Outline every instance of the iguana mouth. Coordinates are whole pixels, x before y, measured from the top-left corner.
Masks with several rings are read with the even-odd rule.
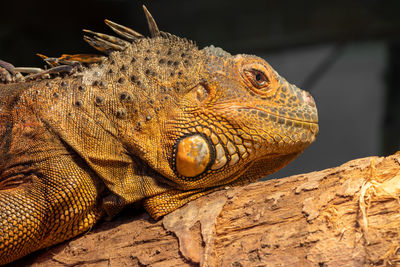
[[[318,119],[300,119],[288,116],[283,116],[279,114],[255,107],[234,106],[230,106],[230,108],[233,108],[239,110],[248,110],[251,112],[258,112],[258,116],[262,118],[268,118],[268,117],[273,121],[278,122],[276,123],[286,124],[284,120],[290,121],[294,123],[303,123],[315,125],[318,125]],[[316,117],[316,114],[312,114]]]
[[[269,111],[255,107],[231,106],[231,108],[235,108],[238,110],[245,110],[253,113],[260,118],[267,120],[290,127],[298,128],[308,130],[315,136],[318,134],[319,130],[318,121],[316,111],[314,114],[310,115],[310,119],[302,119],[296,118],[289,116],[283,116],[279,114]],[[311,119],[314,117],[316,119]]]
[[[256,108],[244,108],[247,109],[252,110],[256,110],[260,112],[259,115],[262,117],[272,116],[276,117],[278,123],[281,123],[280,120],[279,119],[289,120],[289,121],[301,123],[318,124],[318,120],[314,120],[300,119],[292,117],[282,116],[282,115]],[[261,115],[264,113],[266,113],[265,115]],[[282,123],[282,124],[286,124],[284,123]]]

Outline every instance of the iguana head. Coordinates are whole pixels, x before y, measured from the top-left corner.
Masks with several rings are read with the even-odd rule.
[[[250,182],[272,173],[286,165],[315,140],[318,130],[316,105],[310,94],[289,83],[283,78],[264,60],[256,56],[244,55],[232,55],[219,48],[211,46],[200,49],[192,42],[160,31],[150,14],[145,9],[152,37],[146,38],[133,30],[109,21],[105,21],[116,32],[128,41],[89,31],[95,38],[86,37],[87,41],[96,48],[109,54],[101,67],[101,73],[113,87],[114,103],[108,105],[117,118],[113,122],[119,130],[118,136],[126,149],[136,158],[151,169],[153,174],[145,173],[155,179],[162,178],[162,183],[168,184],[163,190],[148,188],[144,183],[142,191],[147,198],[144,205],[154,218],[165,214],[195,197],[223,186]],[[99,72],[92,68],[93,73]]]
[[[166,112],[160,133],[160,142],[158,148],[162,148],[162,155],[152,165],[161,168],[157,170],[185,190],[190,189],[206,188],[229,184],[238,180],[255,180],[271,173],[286,165],[313,142],[318,131],[316,106],[310,94],[289,83],[275,72],[267,62],[255,56],[243,55],[233,55],[211,46],[197,51],[199,63],[194,73],[179,82],[186,85],[172,98],[176,105],[172,103],[165,107]],[[251,177],[245,174],[253,168]]]
[[[190,196],[182,191],[204,192],[224,185],[244,183],[258,179],[276,171],[290,162],[315,140],[318,130],[318,121],[316,105],[310,94],[289,83],[283,78],[264,60],[256,56],[244,55],[232,55],[219,48],[211,46],[200,50],[190,41],[157,31],[153,21],[153,38],[140,40],[135,45],[135,50],[148,51],[148,63],[142,58],[141,80],[149,82],[145,88],[154,99],[155,107],[154,120],[144,121],[140,130],[136,132],[136,151],[140,151],[141,158],[173,185],[173,190],[155,197],[147,202],[147,208],[153,216],[157,217],[165,212],[166,207],[185,202]]]
[[[318,131],[316,106],[310,94],[289,83],[283,78],[264,60],[256,56],[244,55],[233,55],[213,46],[198,49],[193,42],[159,31],[153,19],[148,15],[152,38],[140,38],[115,59],[116,62],[134,58],[132,73],[134,82],[140,81],[143,92],[142,117],[134,131],[134,150],[156,171],[173,183],[175,187],[183,190],[213,187],[230,183],[240,179],[246,171],[257,165],[251,180],[265,176],[284,166],[313,142]],[[147,106],[147,101],[153,102],[153,107]],[[133,90],[138,90],[136,83]]]
[[[162,150],[162,154],[152,165],[156,170],[175,183],[183,190],[196,189],[214,190],[218,186],[247,183],[256,180],[274,172],[283,167],[291,161],[313,142],[318,132],[318,119],[316,105],[310,94],[289,83],[283,78],[264,60],[256,56],[244,55],[233,55],[211,46],[196,52],[198,60],[194,72],[181,83],[187,84],[172,98],[175,103],[165,107],[166,112],[160,133],[160,142],[156,147]],[[159,204],[166,200],[162,196],[147,209],[159,211]],[[174,202],[176,196],[167,196],[167,202]]]

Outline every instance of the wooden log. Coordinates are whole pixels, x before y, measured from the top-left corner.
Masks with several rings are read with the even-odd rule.
[[[73,240],[35,254],[14,263],[15,265],[44,266],[301,266],[384,266],[400,264],[400,153],[385,158],[373,157],[354,160],[335,168],[273,180],[254,183],[243,187],[234,187],[208,195],[194,201],[156,222],[145,213],[138,216],[129,215],[129,210],[113,221],[100,223],[95,229]]]

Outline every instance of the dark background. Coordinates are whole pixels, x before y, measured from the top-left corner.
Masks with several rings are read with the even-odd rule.
[[[82,39],[81,29],[86,28],[100,32],[111,33],[102,20],[107,18],[148,35],[145,18],[140,5],[145,4],[156,19],[160,29],[196,41],[200,47],[212,44],[219,46],[232,53],[250,53],[263,57],[287,80],[312,93],[316,100],[320,119],[320,133],[315,143],[300,157],[283,170],[271,177],[279,177],[332,167],[355,158],[376,155],[388,155],[398,150],[400,145],[400,14],[400,0],[346,0],[334,1],[306,0],[302,1],[238,0],[221,1],[213,0],[170,0],[136,1],[120,0],[62,1],[3,1],[0,5],[0,59],[10,62],[17,66],[44,66],[35,53],[40,53],[50,56],[59,56],[63,53],[91,53],[95,52]]]

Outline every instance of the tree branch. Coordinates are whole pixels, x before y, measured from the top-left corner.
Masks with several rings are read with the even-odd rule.
[[[400,261],[400,206],[399,202],[400,184],[400,153],[384,158],[372,157],[354,160],[335,168],[273,180],[255,183],[243,187],[231,188],[203,197],[166,216],[162,221],[154,222],[146,213],[135,218],[125,215],[111,222],[102,222],[91,232],[45,251],[37,253],[16,263],[46,266],[184,266],[373,266],[397,265]]]

